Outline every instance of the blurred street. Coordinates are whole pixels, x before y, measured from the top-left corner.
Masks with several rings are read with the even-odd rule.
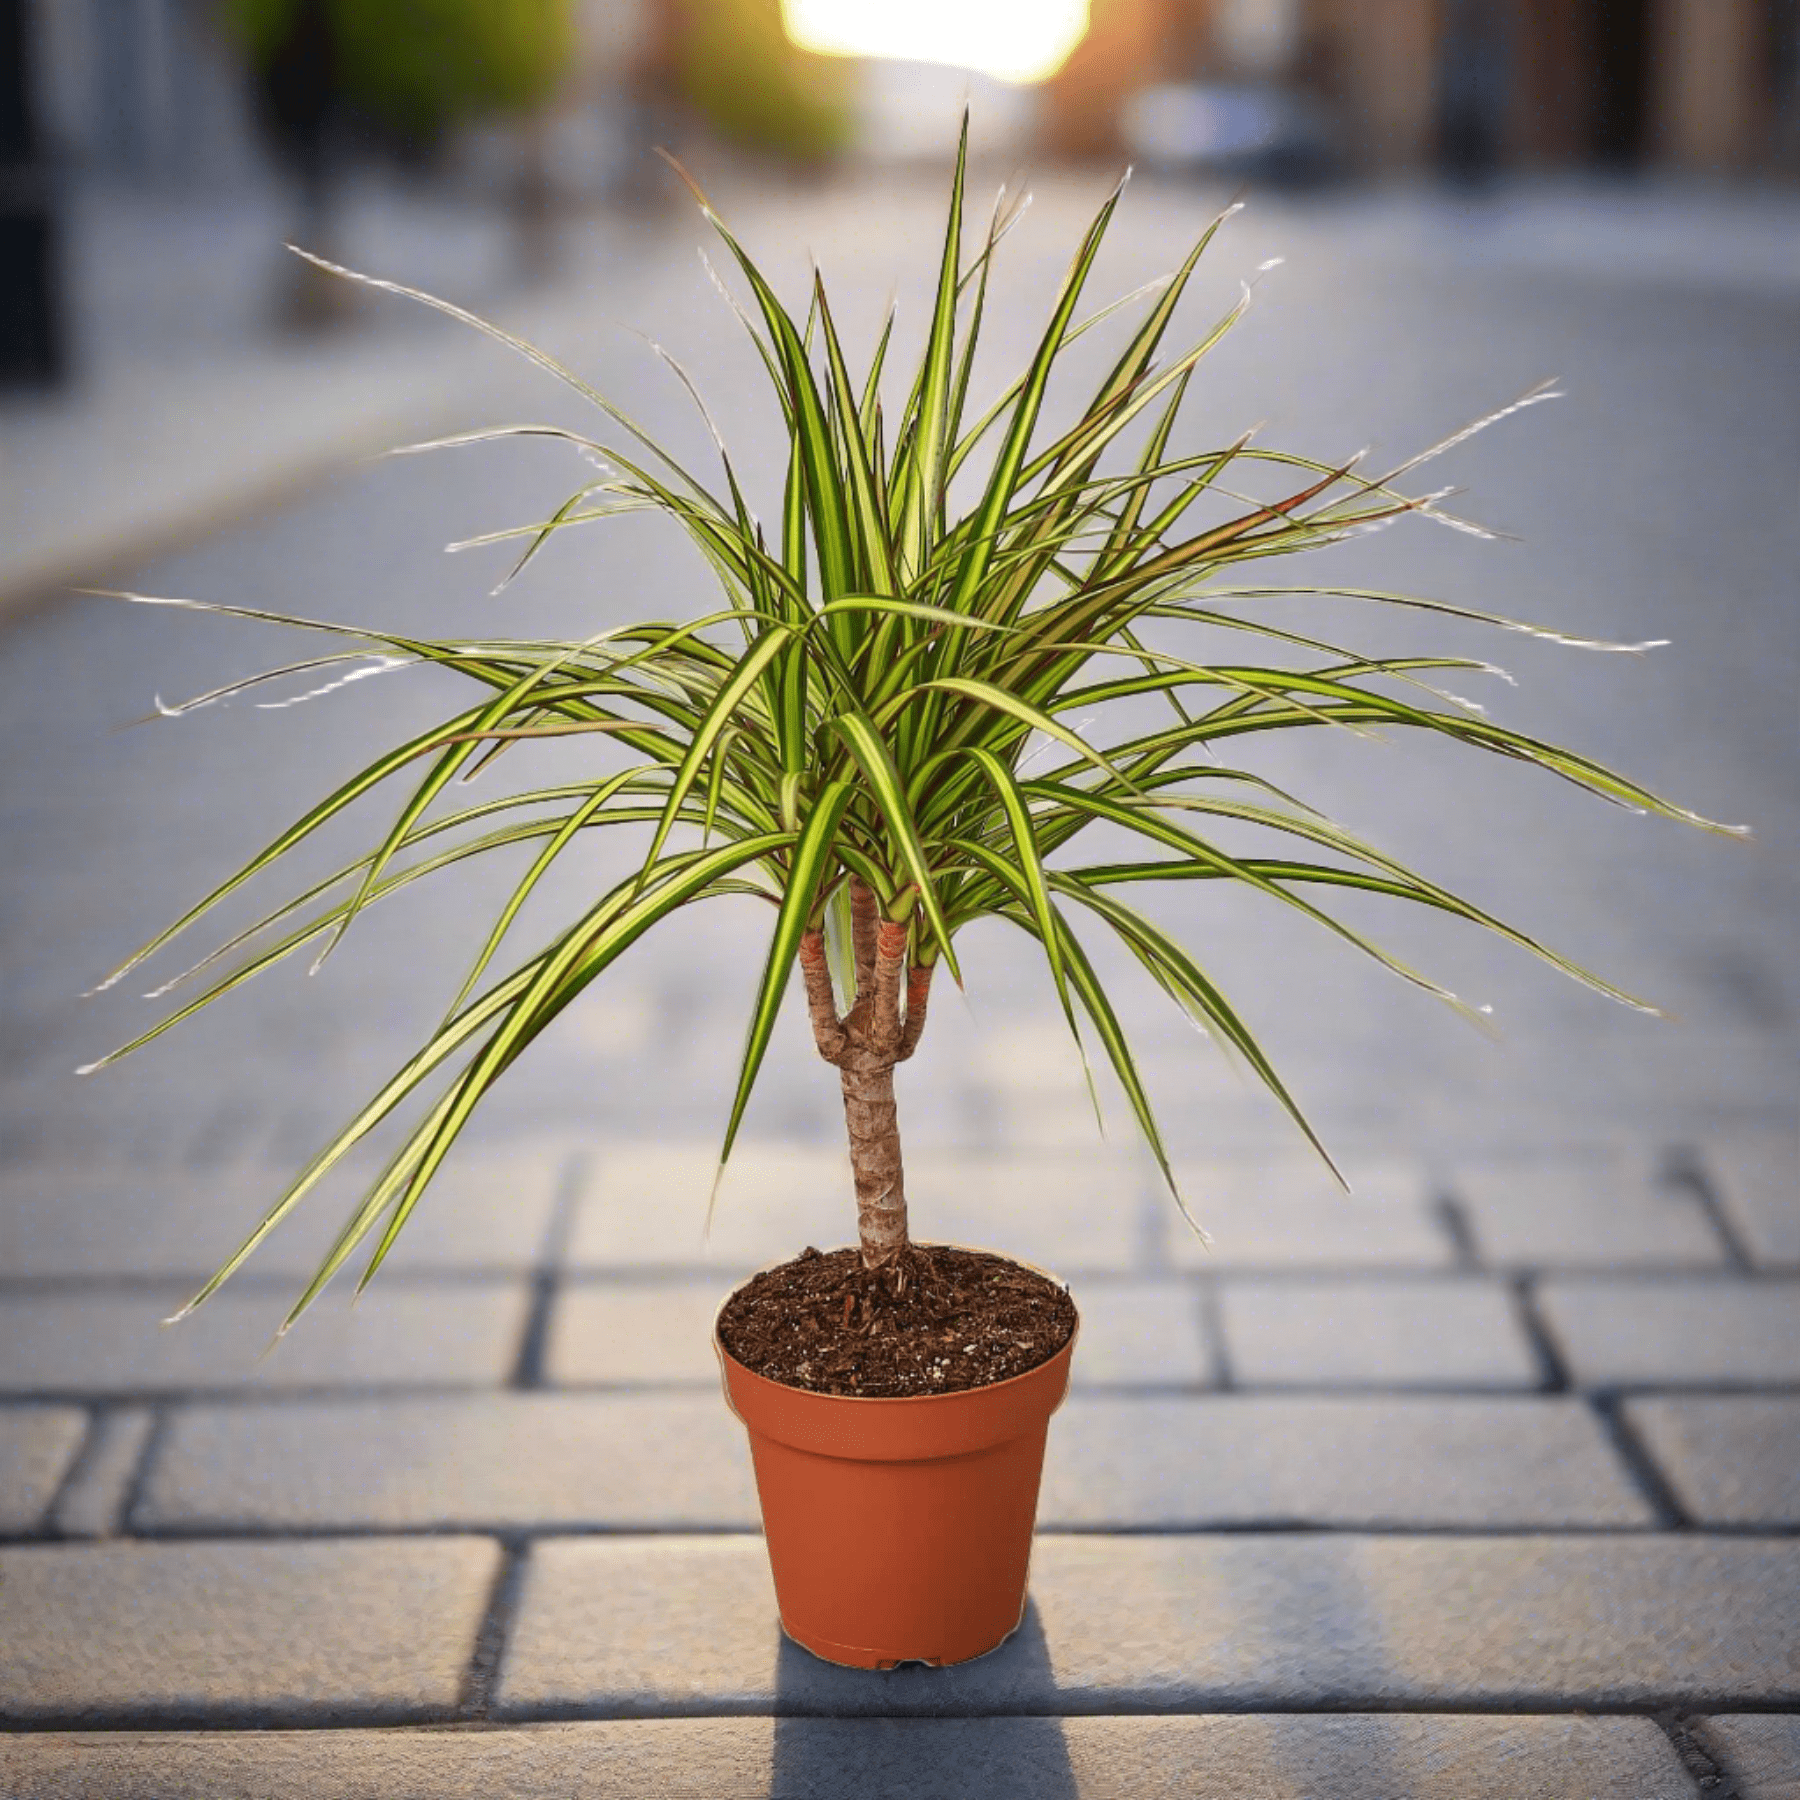
[[[1007,1721],[1018,1740],[987,1794],[1104,1795],[1109,1770],[1271,1768],[1271,1794],[1698,1794],[1702,1767],[1788,1766],[1800,1516],[1800,1207],[1796,1203],[1800,626],[1800,204],[1791,191],[1567,178],[1464,194],[1415,183],[1330,196],[1257,192],[1214,243],[1184,314],[1193,339],[1254,282],[1250,313],[1201,368],[1179,450],[1217,447],[1254,425],[1266,446],[1390,466],[1552,376],[1568,397],[1501,422],[1412,478],[1502,535],[1488,542],[1418,519],[1298,563],[1286,577],[1441,597],[1571,633],[1669,647],[1612,656],[1341,600],[1270,603],[1269,618],[1345,645],[1475,654],[1505,667],[1462,688],[1503,722],[1595,755],[1753,842],[1631,815],[1535,772],[1437,745],[1301,732],[1247,764],[1406,861],[1674,1016],[1646,1018],[1439,918],[1339,909],[1494,1017],[1493,1041],[1323,934],[1236,897],[1172,891],[1154,902],[1239,1006],[1358,1190],[1340,1197],[1273,1106],[1128,970],[1105,961],[1213,1252],[1200,1249],[1150,1178],[1114,1090],[1101,1139],[1046,976],[998,932],[975,932],[900,1088],[915,1231],[1031,1258],[1071,1280],[1086,1321],[1071,1406],[1053,1425],[1034,1609],[1004,1651],[956,1673],[906,1669],[859,1687],[776,1641],[737,1430],[711,1390],[710,1311],[737,1273],[851,1230],[837,1093],[789,1002],[710,1241],[700,1223],[767,919],[747,902],[645,940],[510,1075],[357,1314],[328,1299],[265,1364],[251,1362],[354,1190],[320,1193],[200,1321],[159,1335],[151,1321],[230,1249],[295,1168],[438,1021],[519,863],[420,885],[363,918],[313,980],[299,955],[112,1070],[71,1073],[161,1016],[138,996],[298,885],[290,875],[109,993],[80,995],[337,781],[459,701],[436,672],[395,671],[298,704],[307,680],[177,719],[144,716],[314,645],[270,627],[41,590],[71,580],[455,637],[485,628],[569,637],[710,608],[709,575],[668,527],[631,517],[564,532],[498,597],[512,545],[442,555],[446,542],[545,518],[592,474],[564,445],[515,443],[354,462],[383,443],[507,422],[599,423],[538,370],[387,295],[308,359],[224,323],[263,263],[254,232],[219,252],[218,325],[145,295],[142,337],[70,401],[12,398],[0,415],[8,546],[24,605],[0,626],[0,1392],[0,1638],[30,1647],[0,1679],[0,1718],[39,1727],[688,1719],[687,1737],[539,1735],[519,1754],[543,1784],[627,1766],[714,1793],[906,1792],[904,1768],[956,1769],[960,1713]],[[534,338],[700,467],[708,433],[643,331],[693,374],[763,518],[779,514],[778,414],[753,350],[695,258],[705,225],[686,210],[566,224],[555,277],[514,289],[495,244],[371,191],[343,228],[350,261],[474,305]],[[859,352],[898,292],[897,365],[913,356],[942,210],[940,173],[851,167],[798,186],[728,167],[714,198],[792,301],[816,258]],[[976,409],[1024,362],[1102,176],[1051,170],[999,259]],[[1151,177],[1130,186],[1090,291],[1106,300],[1172,267],[1235,185]],[[79,1779],[92,1745],[26,1733],[0,1743],[0,1784]],[[510,951],[629,859],[622,845],[574,856],[521,917]],[[195,1742],[174,1734],[117,1749],[146,1792],[178,1792]],[[928,1766],[831,1719],[930,1714]],[[305,869],[361,855],[401,802],[365,804]],[[421,1791],[470,1793],[496,1778],[414,1742]],[[1266,1740],[1148,1739],[1221,1712],[1265,1714]],[[285,1644],[244,1622],[249,1593],[307,1595]],[[499,783],[593,762],[562,745]],[[161,1616],[206,1650],[150,1651]],[[101,520],[140,518],[146,556]]]

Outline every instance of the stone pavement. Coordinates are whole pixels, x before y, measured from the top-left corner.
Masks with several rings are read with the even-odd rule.
[[[650,940],[520,1067],[353,1311],[335,1293],[268,1356],[267,1336],[352,1193],[322,1195],[191,1322],[158,1329],[327,1129],[412,1042],[478,942],[483,885],[372,915],[313,983],[279,971],[116,1070],[83,1084],[66,1073],[140,1024],[132,995],[73,996],[385,733],[442,701],[398,676],[291,711],[216,710],[141,731],[115,726],[283,651],[276,635],[80,601],[20,622],[0,644],[0,931],[0,1794],[906,1796],[1768,1800],[1800,1793],[1800,1232],[1795,1140],[1793,617],[1796,310],[1787,292],[1571,266],[1401,207],[1359,239],[1342,215],[1280,205],[1246,214],[1209,297],[1285,251],[1203,399],[1222,433],[1269,415],[1271,441],[1410,448],[1562,366],[1576,392],[1446,469],[1526,545],[1397,532],[1354,554],[1363,574],[1593,631],[1676,639],[1684,660],[1573,659],[1530,641],[1499,646],[1528,683],[1497,710],[1615,758],[1701,809],[1758,826],[1757,847],[1707,840],[1394,746],[1302,745],[1266,771],[1681,1015],[1652,1023],[1421,923],[1386,934],[1499,1008],[1506,1041],[1489,1046],[1259,916],[1175,897],[1166,910],[1224,971],[1353,1179],[1346,1198],[1194,1035],[1123,989],[1209,1250],[1192,1240],[1121,1128],[1098,1140],[1044,984],[1006,943],[972,940],[968,1006],[947,997],[902,1092],[917,1235],[984,1244],[1056,1269],[1083,1309],[1075,1392],[1053,1423],[1028,1617],[1002,1650],[963,1669],[860,1674],[823,1666],[779,1637],[740,1430],[721,1404],[707,1333],[719,1297],[755,1266],[846,1235],[833,1089],[788,1016],[709,1238],[702,1217],[759,920],[720,911],[701,943]],[[143,589],[454,628],[492,612],[567,631],[700,600],[703,578],[642,522],[545,553],[537,579],[490,603],[488,564],[436,562],[435,545],[560,501],[571,478],[553,457],[470,455],[368,468],[136,574]],[[929,239],[934,197],[906,186],[744,200],[744,233],[794,270],[810,244],[865,331],[897,259]],[[745,358],[683,248],[606,290],[694,365],[755,466]],[[1051,182],[1021,233],[997,328],[1017,348],[1087,189]],[[1124,286],[1166,259],[1212,197],[1165,189],[1132,196],[1108,277]],[[631,343],[573,328],[568,348],[634,411],[691,429]],[[564,412],[495,372],[455,422]]]

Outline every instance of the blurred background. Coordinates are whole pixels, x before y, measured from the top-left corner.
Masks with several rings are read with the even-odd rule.
[[[0,1123],[23,1156],[126,1143],[155,1156],[299,1155],[429,1023],[434,979],[474,951],[479,905],[446,894],[345,948],[336,994],[280,972],[97,1084],[66,1073],[143,1022],[122,991],[78,1007],[79,991],[386,734],[444,699],[401,676],[291,710],[211,709],[180,725],[133,726],[153,707],[287,653],[278,634],[72,596],[108,584],[450,631],[493,617],[566,631],[708,606],[708,575],[672,536],[635,519],[559,539],[499,602],[504,544],[442,561],[445,542],[547,516],[581,474],[541,446],[380,463],[361,459],[408,438],[518,418],[582,419],[552,383],[454,322],[300,263],[284,241],[484,311],[551,349],[696,458],[706,432],[643,332],[691,366],[767,509],[776,421],[754,356],[695,256],[710,234],[655,147],[674,150],[792,294],[820,262],[853,343],[867,347],[897,293],[903,346],[929,284],[957,116],[972,107],[976,189],[1025,181],[1036,200],[1005,251],[978,380],[994,391],[1028,349],[1081,225],[1128,162],[1136,174],[1094,285],[1109,297],[1165,270],[1222,205],[1247,198],[1195,287],[1195,332],[1253,282],[1257,306],[1208,363],[1190,427],[1198,448],[1251,427],[1304,454],[1410,453],[1549,376],[1570,398],[1494,429],[1440,465],[1496,543],[1420,526],[1331,552],[1313,574],[1443,595],[1608,638],[1675,641],[1653,657],[1601,657],[1328,611],[1284,620],[1346,639],[1499,652],[1521,685],[1494,689],[1496,716],[1613,759],[1707,814],[1758,827],[1750,848],[1633,819],[1507,769],[1471,769],[1424,747],[1305,746],[1269,772],[1683,1019],[1660,1027],[1428,920],[1393,921],[1435,973],[1499,1009],[1500,1049],[1281,922],[1172,898],[1321,1122],[1349,1141],[1527,1146],[1609,1135],[1671,1142],[1726,1126],[1792,1131],[1796,1042],[1795,474],[1800,465],[1800,5],[1794,0],[739,0],[0,0],[0,751],[8,848],[0,884],[6,980]],[[652,944],[541,1057],[537,1083],[493,1111],[570,1127],[665,1116],[705,1139],[726,1093],[758,921],[720,918],[716,969]],[[996,939],[965,1011],[949,1006],[909,1079],[914,1129],[953,1143],[1094,1131],[1043,984]],[[1288,1129],[1149,996],[1137,1010],[1180,1137],[1254,1147]],[[767,1077],[766,1133],[836,1140],[835,1094],[794,1034]]]
[[[1127,161],[1169,178],[1222,174],[1297,188],[1436,176],[1473,187],[1551,177],[1791,183],[1800,172],[1800,5],[1792,0],[1025,0],[878,6],[867,0],[148,0],[6,0],[0,7],[0,162],[4,162],[0,371],[10,383],[75,377],[104,366],[124,340],[325,322],[348,305],[341,286],[270,269],[269,237],[297,233],[316,249],[355,239],[357,218],[372,212],[415,264],[491,285],[548,274],[559,232],[605,207],[661,208],[676,197],[650,146],[778,181],[842,179],[855,166],[939,157],[965,97],[974,103],[977,150],[1039,167]]]

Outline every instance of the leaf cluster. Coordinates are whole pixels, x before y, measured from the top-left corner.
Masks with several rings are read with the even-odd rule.
[[[449,641],[283,617],[280,622],[354,643],[193,701],[299,673],[341,681],[369,664],[431,663],[473,685],[470,704],[372,763],[321,801],[117,972],[114,981],[357,801],[392,779],[408,789],[393,823],[369,852],[293,898],[177,980],[241,959],[125,1050],[142,1044],[305,945],[327,954],[362,910],[438,872],[517,845],[532,853],[441,1026],[316,1158],[199,1296],[203,1300],[352,1148],[409,1100],[424,1108],[295,1306],[290,1322],[371,1236],[364,1282],[379,1267],[475,1107],[534,1040],[643,935],[715,897],[753,895],[773,919],[723,1138],[730,1154],[806,933],[823,929],[841,951],[853,880],[908,934],[910,962],[960,978],[957,940],[975,920],[1001,919],[1037,944],[1071,1031],[1098,1043],[1165,1175],[1170,1162],[1124,1028],[1073,921],[1110,932],[1166,995],[1258,1078],[1310,1139],[1314,1134],[1260,1045],[1206,967],[1128,897],[1148,881],[1222,882],[1299,913],[1406,980],[1462,1004],[1329,909],[1343,889],[1424,905],[1497,933],[1607,995],[1630,997],[1225,758],[1234,742],[1274,731],[1406,729],[1539,768],[1612,802],[1707,825],[1588,758],[1496,724],[1434,683],[1485,664],[1443,655],[1372,656],[1276,625],[1265,603],[1295,593],[1537,630],[1446,603],[1384,592],[1272,585],[1260,565],[1441,502],[1396,487],[1422,458],[1378,477],[1237,441],[1177,451],[1175,429],[1195,369],[1242,313],[1244,301],[1173,355],[1164,343],[1215,220],[1171,277],[1115,305],[1083,313],[1084,290],[1120,194],[1109,197],[1078,246],[1030,361],[977,416],[968,398],[995,250],[1018,211],[1001,204],[966,255],[960,151],[925,342],[897,413],[883,399],[893,320],[854,373],[820,278],[802,314],[788,310],[723,223],[705,207],[749,296],[739,308],[787,427],[780,521],[765,530],[720,442],[722,480],[708,486],[573,372],[448,302],[400,289],[511,344],[597,407],[601,435],[524,425],[440,442],[535,434],[563,439],[605,467],[522,540],[521,568],[557,530],[643,508],[678,524],[718,577],[721,604],[702,617],[633,623],[579,642],[506,637]],[[520,909],[558,857],[584,836],[624,825],[646,839],[637,867],[500,977],[490,968]],[[586,778],[446,809],[453,784],[521,744],[586,737],[598,766]],[[1131,303],[1140,309],[1122,347],[1067,424],[1046,423],[1046,392],[1072,343]],[[1133,850],[1124,860],[1082,860],[1095,827]],[[1276,498],[1247,501],[1236,487],[1257,471],[1281,480]],[[1254,856],[1224,847],[1248,831],[1267,847]]]

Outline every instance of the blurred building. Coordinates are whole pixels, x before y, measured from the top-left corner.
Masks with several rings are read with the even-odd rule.
[[[1469,169],[1575,166],[1678,169],[1730,174],[1794,172],[1800,161],[1800,126],[1796,120],[1800,11],[1798,0],[1095,0],[1091,31],[1046,90],[1044,114],[1046,146],[1072,156],[1116,155],[1126,148],[1124,124],[1132,97],[1157,86],[1218,83],[1275,85],[1305,94],[1329,120],[1338,154],[1350,169],[1396,169],[1446,162]]]
[[[211,27],[208,7],[193,0],[26,0],[31,80],[50,153],[62,169],[173,187],[208,186],[233,180],[254,162],[254,132],[249,97],[241,70]]]

